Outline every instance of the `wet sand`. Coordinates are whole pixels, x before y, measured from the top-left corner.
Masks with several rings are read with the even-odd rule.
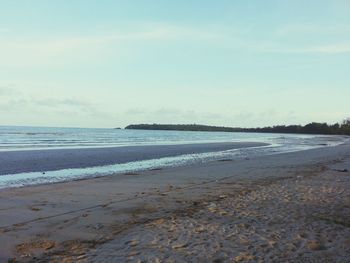
[[[12,258],[25,262],[204,262],[349,262],[350,255],[350,143],[339,146],[232,161],[228,160],[195,165],[188,167],[180,167],[48,185],[34,186],[0,191],[0,262]]]
[[[193,144],[171,145],[128,146],[122,147],[96,148],[70,149],[37,150],[33,151],[20,151],[0,152],[0,176],[6,174],[11,174],[27,172],[41,172],[58,170],[72,168],[83,168],[97,166],[126,163],[129,162],[154,159],[165,157],[176,156],[185,154],[200,153],[223,151],[227,150],[261,146],[269,145],[265,143],[247,142],[226,142],[224,143],[203,143]]]

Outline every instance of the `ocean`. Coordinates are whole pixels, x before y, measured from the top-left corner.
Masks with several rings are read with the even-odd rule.
[[[321,147],[333,146],[341,143],[347,138],[337,136],[282,134],[254,133],[204,132],[135,130],[113,129],[79,128],[31,127],[0,126],[0,188],[16,187],[35,184],[50,183],[93,177],[108,176],[113,174],[131,172],[173,166],[178,166],[224,159],[250,158],[256,156],[304,150]],[[120,147],[122,156],[124,149],[137,146],[141,150],[148,146],[170,146],[183,145],[225,143],[249,143],[247,142],[263,143],[267,145],[252,147],[240,147],[234,149],[197,151],[183,153],[175,150],[173,155],[169,154],[159,155],[151,158],[145,155],[142,159],[139,154],[137,159],[123,162],[117,160],[113,163],[70,168],[61,167],[56,169],[11,173],[1,172],[1,163],[9,162],[7,157],[15,152],[28,156],[26,160],[39,151],[48,156],[51,151],[57,152],[72,149],[81,149],[81,153],[90,149],[95,149]],[[12,159],[12,164],[17,161]]]
[[[105,147],[113,147],[143,145],[157,145],[178,144],[201,143],[230,142],[242,142],[246,141],[255,142],[263,142],[275,144],[289,144],[291,148],[308,147],[313,147],[322,144],[331,144],[335,143],[339,140],[329,136],[305,135],[279,134],[255,133],[240,133],[218,132],[168,131],[135,130],[91,128],[65,128],[43,127],[0,126],[0,151],[36,150],[43,149],[63,149],[82,148]]]

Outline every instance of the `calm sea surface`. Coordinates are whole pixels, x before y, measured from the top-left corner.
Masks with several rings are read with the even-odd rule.
[[[175,131],[159,131],[137,130],[111,129],[75,128],[32,127],[0,126],[0,151],[32,150],[41,149],[83,148],[106,147],[130,146],[139,145],[157,145],[176,144],[199,143],[228,142],[242,142],[246,141],[255,142],[264,142],[272,144],[277,144],[290,145],[291,147],[300,146],[311,147],[326,143],[327,144],[335,143],[338,141],[328,136],[302,135],[271,134],[261,133],[238,133],[216,132],[197,132]]]
[[[235,149],[222,151],[176,155],[154,159],[148,159],[110,165],[68,169],[40,172],[31,172],[12,174],[5,174],[0,176],[0,188],[18,187],[22,186],[65,181],[101,176],[107,176],[115,174],[164,167],[186,165],[205,162],[227,158],[237,159],[265,155],[304,150],[314,148],[332,146],[342,143],[346,138],[338,136],[305,135],[254,133],[199,132],[169,131],[157,131],[110,129],[64,128],[0,126],[0,151],[3,156],[7,154],[6,152],[23,151],[30,156],[33,151],[45,149],[75,149],[112,147],[150,145],[168,145],[202,143],[229,142],[261,142],[270,144],[265,146]]]

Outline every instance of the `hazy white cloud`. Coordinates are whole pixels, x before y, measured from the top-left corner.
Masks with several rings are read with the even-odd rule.
[[[330,45],[318,46],[308,47],[303,49],[297,50],[294,51],[297,53],[310,53],[329,54],[350,53],[350,43],[346,44],[338,44]]]
[[[70,110],[76,112],[95,112],[96,110],[95,105],[72,98],[66,99],[47,98],[35,99],[37,98],[22,96],[24,97],[13,98],[0,101],[0,109],[10,112],[10,111],[15,112],[33,110],[37,111],[44,110],[50,110],[54,111],[62,108]],[[46,112],[42,112],[43,114]]]
[[[302,54],[311,54],[328,55],[332,55],[346,53],[350,53],[350,43],[338,44],[321,45],[301,46],[289,46],[281,44],[277,45],[273,43],[262,43],[258,46],[254,47],[255,51],[259,52],[268,53]]]
[[[164,107],[155,109],[137,108],[129,109],[125,111],[125,116],[127,116],[129,120],[140,123],[140,122],[147,121],[153,123],[159,122],[162,123],[195,123],[200,124],[220,122],[224,123],[227,119],[226,115],[213,112],[206,112],[187,109],[172,108]]]
[[[279,27],[273,31],[271,39],[275,41],[264,41],[257,46],[255,46],[258,51],[266,52],[285,53],[299,53],[322,54],[329,54],[350,53],[350,25],[344,24],[331,25],[311,24],[287,24]],[[312,43],[300,43],[301,40],[303,42],[307,39],[312,40]]]
[[[10,86],[0,86],[0,96],[4,96],[2,97],[9,96],[18,95],[19,93],[19,91],[15,89],[9,85]]]
[[[132,28],[128,30],[117,30],[100,33],[93,33],[85,35],[67,36],[56,37],[44,36],[36,38],[20,37],[12,38],[14,37],[0,37],[0,66],[9,67],[31,67],[39,65],[54,65],[71,64],[75,61],[81,62],[87,59],[91,60],[100,58],[104,56],[107,58],[109,53],[124,55],[127,53],[128,44],[133,43],[137,44],[144,43],[148,41],[169,41],[182,40],[186,41],[193,40],[208,40],[217,38],[220,36],[210,31],[193,28],[158,24],[153,25],[147,25],[136,29]]]
[[[279,36],[295,36],[303,34],[322,35],[338,34],[341,36],[343,36],[350,33],[350,25],[326,25],[304,24],[287,24],[285,25],[280,27],[275,30],[274,33]]]
[[[50,36],[43,36],[35,38],[6,36],[0,36],[0,66],[8,68],[13,67],[25,68],[54,66],[79,65],[86,63],[93,63],[110,59],[110,54],[119,57],[124,61],[141,54],[130,49],[130,44],[137,45],[153,41],[158,45],[163,43],[182,42],[186,43],[199,41],[202,47],[211,43],[211,48],[228,48],[242,52],[244,50],[258,52],[293,53],[310,53],[329,54],[348,53],[350,49],[350,44],[346,43],[335,43],[331,45],[324,45],[321,43],[318,45],[308,46],[304,45],[296,46],[280,43],[272,40],[268,41],[266,40],[252,39],[247,29],[241,30],[235,30],[235,28],[195,27],[185,27],[168,24],[153,24],[149,23],[138,27],[134,27],[121,30],[114,30],[106,31],[101,33],[95,32],[83,35],[54,37]],[[307,33],[318,33],[322,32],[322,28],[316,26],[306,25],[287,25],[274,32],[278,35],[286,35],[290,37],[294,34]],[[350,27],[342,27],[344,28],[331,27],[325,28],[330,32],[340,32],[347,35],[350,31]]]
[[[49,114],[63,112],[76,114],[80,115],[103,116],[107,118],[109,117],[108,113],[104,112],[99,109],[99,106],[92,102],[83,99],[72,97],[57,97],[41,95],[39,97],[37,94],[24,91],[14,87],[0,86],[0,112],[9,113],[23,113],[28,115],[33,114],[40,114],[41,116]]]

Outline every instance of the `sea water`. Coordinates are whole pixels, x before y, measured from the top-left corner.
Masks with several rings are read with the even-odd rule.
[[[187,165],[221,159],[234,158],[244,158],[264,155],[303,150],[320,147],[334,146],[343,142],[346,138],[339,136],[307,135],[260,133],[201,132],[185,131],[162,131],[140,130],[108,129],[76,128],[31,127],[0,126],[0,151],[4,152],[9,151],[29,151],[47,149],[73,149],[113,147],[149,145],[168,145],[202,143],[233,142],[258,142],[267,143],[267,146],[244,148],[215,152],[186,154],[155,159],[130,162],[126,163],[83,168],[66,169],[55,171],[20,173],[0,176],[0,188],[4,188],[65,181],[91,177],[107,176],[113,174],[173,166]]]

